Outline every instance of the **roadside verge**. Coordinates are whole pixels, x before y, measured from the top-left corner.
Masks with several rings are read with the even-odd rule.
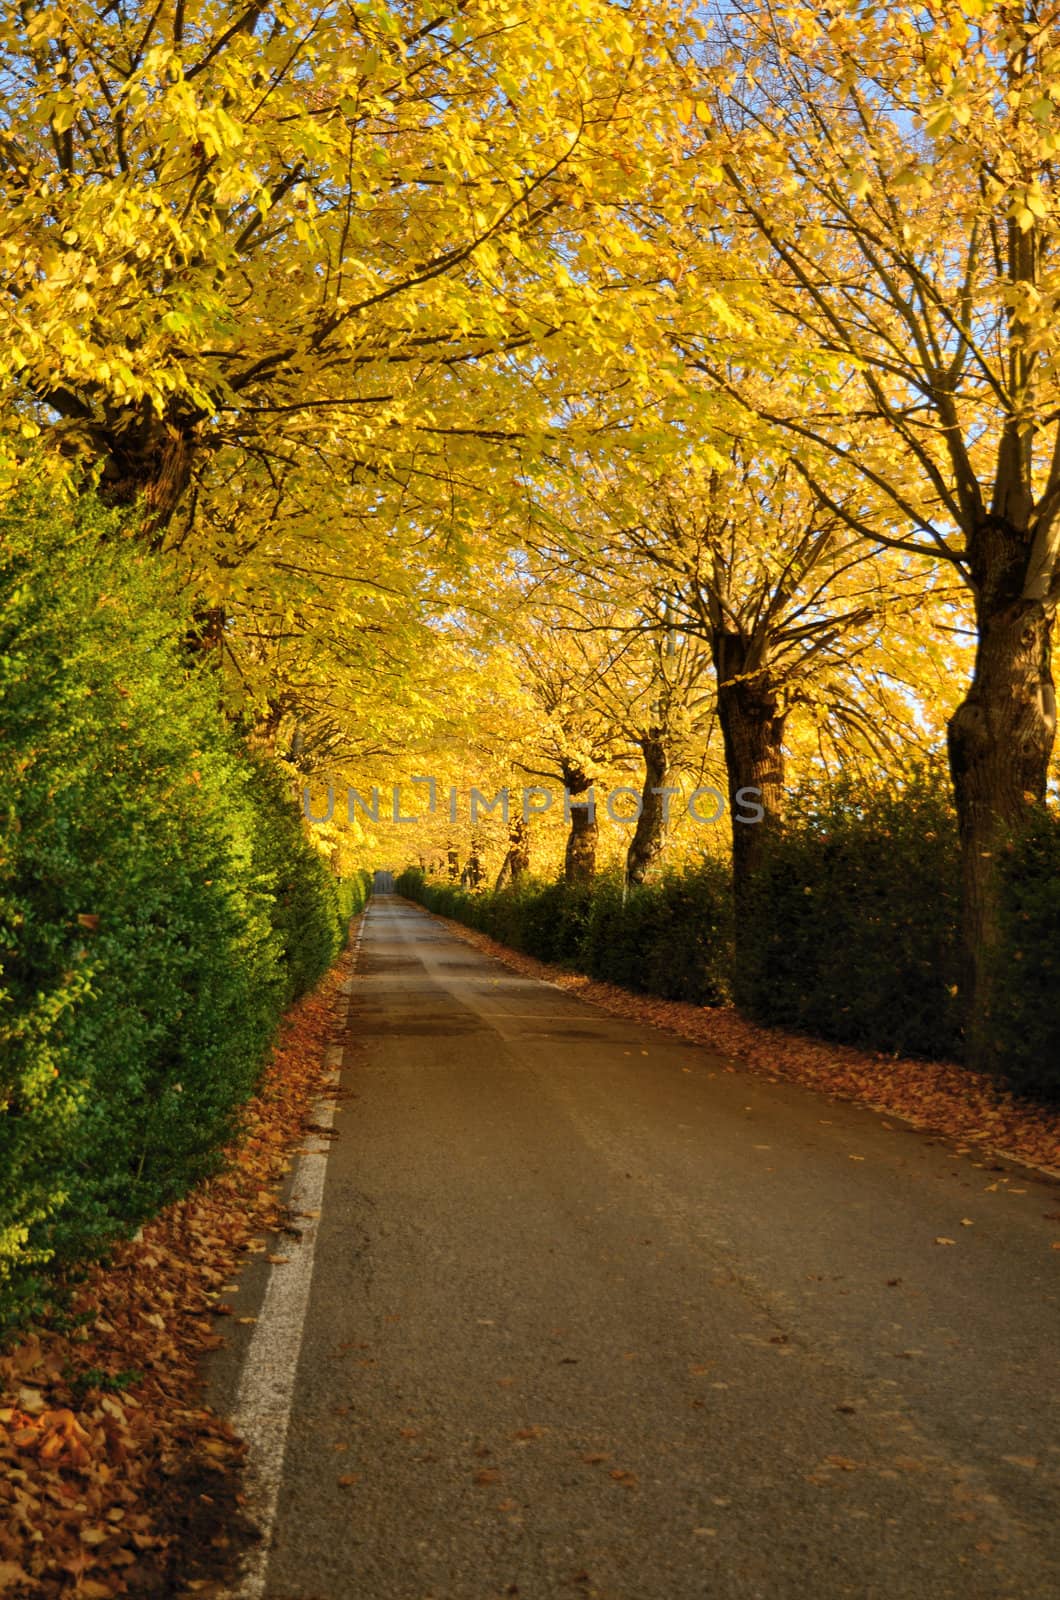
[[[290,1209],[279,1187],[334,1077],[333,1054],[345,1025],[354,939],[322,983],[288,1012],[256,1097],[246,1107],[243,1137],[224,1170],[168,1207],[132,1240],[116,1246],[107,1265],[88,1267],[64,1315],[47,1328],[32,1330],[0,1356],[0,1593],[8,1600],[108,1600],[116,1596],[216,1595],[232,1577],[238,1553],[257,1537],[244,1505],[241,1465],[247,1448],[230,1425],[204,1402],[202,1362],[237,1326],[234,1279],[248,1261],[279,1254],[271,1239],[292,1232]]]

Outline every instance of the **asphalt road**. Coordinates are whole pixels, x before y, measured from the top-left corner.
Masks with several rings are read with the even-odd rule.
[[[741,1073],[707,1051],[613,1017],[487,959],[407,903],[379,896],[369,910],[356,982],[337,1139],[331,1148],[265,1590],[268,1600],[634,1600],[945,1600],[1055,1600],[1060,1593],[1060,1249],[1060,1189],[1017,1169],[986,1166],[870,1112]],[[223,1389],[243,1356],[235,1344],[218,1380]]]

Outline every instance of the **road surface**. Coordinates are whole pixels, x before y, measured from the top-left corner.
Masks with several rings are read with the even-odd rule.
[[[614,1017],[486,958],[417,909],[387,895],[372,900],[360,952],[337,1138],[330,1148],[300,1358],[290,1365],[291,1411],[274,1525],[255,1591],[271,1600],[764,1600],[1055,1600],[1060,1593],[1059,1189],[1018,1169],[983,1165],[871,1112],[735,1070],[706,1050]],[[238,1338],[216,1372],[218,1392],[232,1392],[248,1352]],[[262,1286],[251,1273],[238,1310],[253,1310]]]

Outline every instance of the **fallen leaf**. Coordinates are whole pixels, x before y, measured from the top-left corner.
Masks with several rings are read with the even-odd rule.
[[[937,1236],[934,1241],[937,1245],[944,1246],[950,1246],[956,1244],[954,1239],[942,1236]]]

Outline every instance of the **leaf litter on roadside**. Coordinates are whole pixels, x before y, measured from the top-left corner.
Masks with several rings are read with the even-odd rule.
[[[0,1592],[6,1600],[112,1600],[119,1596],[214,1595],[230,1579],[237,1550],[257,1535],[244,1513],[239,1474],[245,1448],[226,1423],[201,1401],[201,1357],[223,1343],[216,1322],[232,1309],[219,1299],[242,1263],[268,1249],[263,1236],[283,1230],[286,1215],[277,1192],[291,1155],[304,1134],[307,1116],[330,1075],[323,1065],[325,1048],[335,1035],[340,985],[353,963],[349,949],[321,985],[289,1011],[227,1166],[114,1249],[107,1264],[90,1266],[51,1325],[31,1329],[0,1353]]]

